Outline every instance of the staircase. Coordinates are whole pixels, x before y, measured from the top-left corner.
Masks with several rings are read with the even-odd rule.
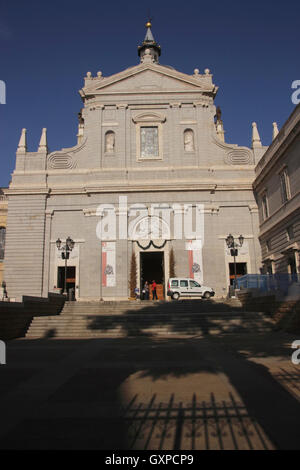
[[[151,301],[87,302],[66,302],[60,315],[52,316],[35,317],[32,321],[25,338],[114,338],[137,337],[204,337],[208,335],[224,335],[250,333],[262,334],[272,330],[272,322],[264,314],[256,312],[243,312],[238,301],[225,302],[197,300],[185,300],[177,302]]]

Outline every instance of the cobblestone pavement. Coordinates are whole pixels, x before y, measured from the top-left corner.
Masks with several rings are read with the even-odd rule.
[[[152,450],[165,449],[300,449],[299,423],[300,419],[300,367],[291,363],[291,344],[295,337],[279,332],[260,335],[231,336],[184,339],[153,339],[149,338],[74,340],[14,340],[7,343],[7,365],[0,365],[0,449],[148,449]]]

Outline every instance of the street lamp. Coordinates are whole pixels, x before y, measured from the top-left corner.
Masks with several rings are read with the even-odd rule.
[[[69,258],[70,252],[73,250],[75,243],[69,236],[66,240],[64,245],[62,247],[62,242],[59,237],[56,242],[57,249],[61,252],[61,256],[65,261],[64,285],[64,290],[63,294],[67,296],[67,261]]]
[[[243,234],[242,236],[241,234],[238,238],[239,243],[236,243],[234,238],[233,235],[229,234],[226,239],[226,242],[227,246],[230,250],[231,254],[234,258],[234,277],[235,275],[234,282],[234,289],[238,288],[237,287],[237,282],[236,263],[236,257],[238,254],[238,248],[242,247],[244,240]]]

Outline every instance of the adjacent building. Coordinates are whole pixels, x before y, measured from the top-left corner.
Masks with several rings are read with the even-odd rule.
[[[100,70],[95,77],[88,71],[80,91],[83,107],[79,114],[77,145],[49,152],[46,129],[43,129],[37,152],[27,150],[26,129],[22,130],[16,156],[16,165],[8,191],[8,211],[5,278],[9,297],[19,299],[23,295],[46,296],[50,290],[56,292],[64,286],[65,260],[61,258],[62,248],[69,235],[75,243],[67,263],[67,287],[74,289],[77,300],[128,299],[134,257],[136,264],[136,284],[141,288],[146,280],[157,280],[161,299],[166,295],[170,266],[170,252],[174,253],[176,275],[193,278],[214,288],[218,296],[226,296],[234,274],[233,259],[225,241],[230,233],[236,238],[243,234],[244,242],[236,256],[237,274],[258,273],[261,265],[258,212],[252,186],[255,175],[255,168],[266,149],[261,144],[255,123],[253,127],[252,148],[226,143],[221,110],[214,105],[218,89],[208,68],[201,74],[196,67],[190,76],[158,61],[162,50],[152,35],[151,24],[147,23],[146,36],[138,51],[139,63],[111,76],[104,76]]]
[[[297,105],[293,112],[281,128],[279,134],[277,127],[274,122],[273,142],[258,163],[255,170],[256,176],[254,183],[254,188],[259,209],[260,228],[259,236],[262,252],[263,269],[265,273],[273,274],[278,273],[288,274],[297,281],[300,271],[300,142],[300,105]]]

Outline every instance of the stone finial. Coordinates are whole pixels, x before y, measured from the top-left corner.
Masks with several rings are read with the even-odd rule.
[[[199,70],[200,69],[196,68],[194,70],[194,75],[197,76],[199,75]]]
[[[84,125],[80,124],[78,126],[77,143],[79,145],[82,141],[84,133]]]
[[[42,152],[46,151],[46,152],[48,151],[47,136],[47,129],[45,128],[43,128],[38,149],[38,152]]]
[[[253,122],[252,125],[252,148],[262,147],[262,145],[259,134],[257,127],[257,126],[256,122]]]
[[[216,130],[218,138],[223,142],[225,142],[225,133],[224,129],[223,122],[222,120],[217,120],[216,125]]]
[[[21,135],[18,146],[17,151],[19,153],[23,153],[27,152],[27,141],[26,134],[27,130],[24,128],[23,127],[21,134]]]
[[[154,61],[154,59],[151,53],[151,49],[150,48],[146,48],[144,52],[143,56],[141,56],[141,63],[153,63]]]
[[[84,119],[82,113],[82,108],[78,114],[78,121],[79,119],[78,127],[77,142],[78,146],[82,141],[84,132]]]
[[[100,78],[102,78],[102,72],[100,71],[97,72],[97,77]]]
[[[204,71],[205,75],[209,75],[210,73],[210,69],[206,68]]]
[[[274,122],[272,123],[273,127],[272,140],[274,140],[278,134],[279,132],[278,127],[276,122]]]
[[[92,78],[92,74],[89,70],[86,75],[86,78],[91,79]]]

